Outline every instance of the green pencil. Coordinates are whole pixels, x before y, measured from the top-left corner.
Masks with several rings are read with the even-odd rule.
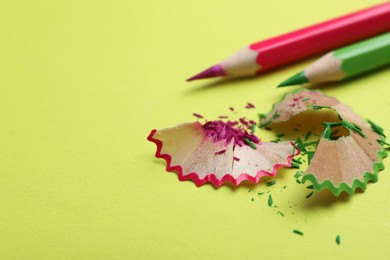
[[[303,71],[295,75],[278,85],[278,87],[282,87],[308,83],[317,83],[334,81],[338,81],[355,76],[368,71],[390,63],[390,32],[368,39],[333,51],[323,56],[308,67]]]

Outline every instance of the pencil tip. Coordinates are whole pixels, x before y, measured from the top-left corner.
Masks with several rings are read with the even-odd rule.
[[[187,80],[187,81],[191,81],[201,79],[211,78],[221,76],[225,76],[226,74],[223,69],[220,65],[215,65],[196,75],[188,79]]]
[[[308,80],[305,75],[304,72],[301,72],[289,78],[281,83],[276,87],[280,88],[278,87],[283,87],[308,83]]]

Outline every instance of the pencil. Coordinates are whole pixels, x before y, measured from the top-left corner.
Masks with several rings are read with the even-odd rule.
[[[390,30],[390,1],[382,4],[362,10],[314,25],[272,38],[249,45],[221,62],[186,80],[188,81],[223,76],[245,76],[254,75],[267,70],[313,55],[334,49],[367,38],[383,33]]]
[[[338,81],[355,76],[373,69],[378,68],[387,64],[390,64],[390,32],[371,38],[333,51],[323,56],[305,69],[305,70],[293,76],[280,84],[278,87],[282,87],[308,83],[312,84],[317,83],[334,81]]]

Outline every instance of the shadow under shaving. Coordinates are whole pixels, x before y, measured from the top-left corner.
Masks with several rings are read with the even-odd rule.
[[[308,110],[297,115],[293,117],[289,120],[285,122],[277,123],[273,124],[268,128],[279,134],[284,134],[282,140],[293,140],[304,137],[308,136],[308,133],[310,133],[310,138],[308,139],[318,141],[325,129],[323,122],[340,122],[340,120],[337,113],[331,109],[321,109],[316,111],[312,110]],[[348,135],[348,131],[343,128],[339,128],[338,136]]]

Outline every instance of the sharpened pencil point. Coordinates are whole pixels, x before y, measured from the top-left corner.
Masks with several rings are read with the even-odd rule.
[[[187,80],[187,81],[191,81],[193,80],[211,78],[221,76],[225,76],[226,74],[223,69],[220,65],[215,65],[196,75],[188,79]]]
[[[284,87],[289,86],[302,84],[307,83],[309,82],[305,75],[304,76],[304,72],[301,72],[293,76],[281,83],[276,87],[280,88],[278,87]]]

